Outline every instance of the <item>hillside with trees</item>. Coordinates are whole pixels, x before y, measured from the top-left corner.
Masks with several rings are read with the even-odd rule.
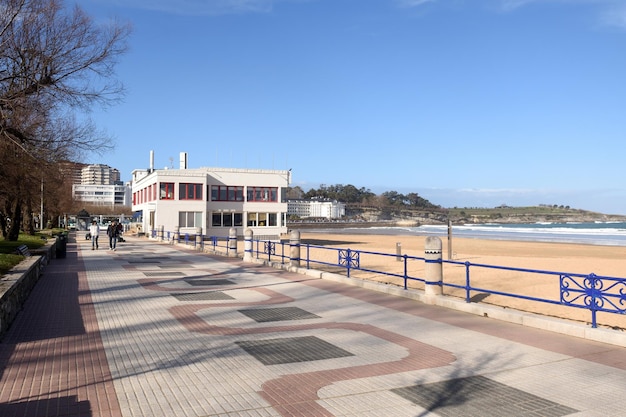
[[[568,206],[543,204],[529,207],[514,207],[503,205],[491,208],[470,207],[460,208],[445,208],[431,202],[415,193],[404,194],[394,191],[387,191],[377,195],[370,190],[349,185],[338,184],[329,186],[322,185],[317,189],[311,189],[305,192],[299,187],[286,189],[286,197],[290,199],[326,199],[335,200],[346,204],[346,212],[345,221],[356,222],[411,222],[415,224],[444,224],[449,221],[455,224],[480,223],[504,223],[567,222],[622,221],[626,221],[626,216],[610,215],[572,208]]]

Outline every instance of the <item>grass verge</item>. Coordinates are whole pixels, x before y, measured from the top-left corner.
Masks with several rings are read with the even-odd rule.
[[[52,229],[50,230],[45,230],[34,235],[20,234],[17,241],[11,241],[0,239],[0,277],[3,276],[15,266],[21,262],[26,257],[16,254],[17,247],[25,244],[31,250],[39,248],[46,244],[47,240],[53,236],[62,232],[62,229]]]

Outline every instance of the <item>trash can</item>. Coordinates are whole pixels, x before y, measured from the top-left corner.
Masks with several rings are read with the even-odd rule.
[[[67,235],[65,234],[61,234],[57,236],[56,249],[56,258],[64,258],[66,257],[67,247]]]

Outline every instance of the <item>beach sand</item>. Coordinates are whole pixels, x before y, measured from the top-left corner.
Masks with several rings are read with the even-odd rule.
[[[525,296],[560,301],[559,276],[565,274],[594,274],[609,277],[626,277],[626,247],[534,242],[505,241],[459,238],[453,236],[450,243],[447,237],[442,238],[443,259],[456,262],[443,264],[444,283],[465,284],[465,263],[556,272],[556,274],[541,274],[477,266],[469,267],[472,287],[518,294]],[[392,256],[398,254],[424,258],[425,236],[346,234],[319,233],[302,231],[300,241],[304,244],[362,251],[360,255],[360,267],[400,275],[404,273],[403,257]],[[587,310],[522,299],[484,293],[477,291],[471,293],[472,300],[514,309],[586,323],[591,323],[591,312]],[[599,325],[626,330],[626,315],[598,312],[597,320]],[[350,277],[384,282],[394,285],[403,285],[403,278],[353,270]],[[334,264],[338,262],[338,251],[311,248],[311,258]],[[408,276],[424,278],[424,262],[408,258],[407,263]],[[466,292],[462,289],[444,287],[444,295],[463,298]],[[333,271],[345,274],[345,269],[315,263],[311,268]],[[409,287],[423,290],[423,285],[418,281],[412,281]],[[388,256],[370,254],[366,252],[384,253]],[[623,285],[613,291],[626,291]],[[307,257],[303,247],[300,258]]]

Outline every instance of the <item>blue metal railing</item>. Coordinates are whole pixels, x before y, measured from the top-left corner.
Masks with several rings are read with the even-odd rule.
[[[464,298],[467,303],[472,302],[472,293],[489,294],[586,310],[591,313],[591,327],[597,328],[597,313],[626,314],[626,278],[603,276],[592,274],[581,274],[501,266],[441,259],[433,260],[415,256],[347,249],[299,243],[300,259],[290,259],[290,249],[294,244],[284,241],[256,240],[252,239],[252,253],[255,258],[285,264],[295,261],[311,270],[314,266],[324,266],[339,274],[344,273],[348,278],[356,271],[394,278],[401,280],[403,288],[408,290],[410,282],[416,282],[426,285],[437,285],[464,291]],[[497,270],[531,274],[537,276],[558,277],[558,296],[553,299],[493,289],[472,285],[472,278],[480,275],[480,270]],[[440,263],[444,266],[459,267],[464,268],[463,284],[446,281],[446,273],[441,282],[429,282],[426,277],[416,275],[419,271],[423,272],[425,263]],[[229,253],[228,238],[214,236],[204,237],[200,239],[204,250],[206,240],[215,252],[219,247]],[[376,268],[374,258],[395,258],[397,267],[390,269],[388,261],[385,267]],[[184,235],[185,244],[192,242],[195,248],[197,239]]]

